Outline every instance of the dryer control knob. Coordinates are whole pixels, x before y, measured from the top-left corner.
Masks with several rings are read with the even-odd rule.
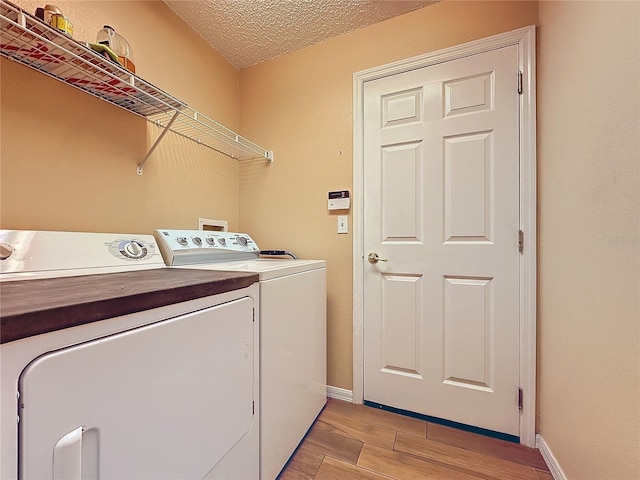
[[[177,237],[177,241],[180,245],[184,246],[187,246],[188,244],[188,240],[184,237],[179,237],[178,239]]]
[[[130,241],[124,245],[124,254],[132,258],[140,258],[144,257],[146,253],[146,249],[139,243],[135,241]]]
[[[237,237],[237,242],[242,246],[247,246],[247,244],[248,242],[246,237]]]
[[[195,245],[200,246],[202,245],[202,241],[200,237],[193,237],[192,240]]]
[[[3,243],[0,243],[0,260],[4,260],[8,258],[13,253],[14,249],[11,245]]]
[[[207,237],[206,240],[206,242],[210,245],[215,245],[215,238],[211,237]]]

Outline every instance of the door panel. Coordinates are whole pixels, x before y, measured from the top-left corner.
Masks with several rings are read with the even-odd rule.
[[[421,198],[422,180],[420,159],[421,155],[420,143],[410,143],[382,148],[381,200],[382,216],[382,242],[404,241],[420,241],[423,215]],[[403,205],[403,215],[397,215],[397,205]]]
[[[461,278],[449,277],[444,279],[444,383],[457,386],[484,389],[492,391],[493,356],[492,352],[493,338],[493,321],[491,307],[491,278]]]
[[[479,132],[473,134],[444,138],[444,242],[469,241],[479,241],[490,242],[493,216],[491,211],[492,201],[492,168],[491,161],[493,157],[491,132]]]
[[[519,412],[516,400],[519,371],[519,255],[516,242],[519,225],[519,169],[517,69],[517,47],[512,46],[368,82],[364,87],[364,253],[375,252],[389,261],[364,265],[364,400],[455,421],[518,436]]]
[[[420,326],[416,309],[419,308],[420,276],[410,275],[382,275],[382,288],[383,308],[382,317],[383,327],[382,338],[383,370],[389,373],[396,373],[420,376],[419,370],[422,345],[417,341]]]

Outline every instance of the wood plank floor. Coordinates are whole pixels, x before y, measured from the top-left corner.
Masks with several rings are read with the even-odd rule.
[[[278,480],[417,480],[424,479],[461,480],[486,479],[509,480],[554,480],[539,452],[535,449],[372,408],[330,399],[325,408],[281,474]]]

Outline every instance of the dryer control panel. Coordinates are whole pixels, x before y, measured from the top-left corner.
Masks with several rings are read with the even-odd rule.
[[[36,231],[18,230],[0,230],[0,281],[7,281],[32,278],[54,278],[66,276],[112,273],[165,267],[153,237],[149,235],[86,232]]]
[[[231,260],[253,259],[259,256],[260,250],[249,234],[241,233],[193,230],[182,230],[158,229],[154,231],[154,236],[157,242],[166,265],[191,265],[205,263],[212,263]]]

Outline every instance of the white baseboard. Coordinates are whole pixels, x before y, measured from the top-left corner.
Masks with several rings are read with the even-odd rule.
[[[540,452],[545,462],[549,468],[551,474],[555,480],[567,480],[566,476],[562,470],[558,462],[548,446],[540,434],[536,434],[536,447]]]
[[[337,387],[327,385],[326,391],[328,397],[348,402],[353,404],[353,394],[352,390],[349,390]]]

